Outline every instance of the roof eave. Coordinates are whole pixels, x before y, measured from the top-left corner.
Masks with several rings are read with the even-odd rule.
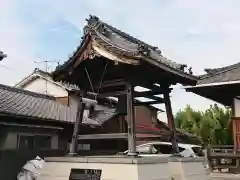
[[[187,81],[188,79],[188,83],[186,84],[191,85],[195,85],[199,79],[198,77],[190,74],[188,74],[183,71],[170,67],[162,63],[157,61],[150,58],[145,58],[145,60],[149,62],[149,63],[158,67],[174,74],[181,76],[181,77],[186,79]]]
[[[219,82],[207,83],[203,84],[205,83],[201,84],[198,84],[194,86],[186,86],[183,88],[187,90],[194,89],[202,87],[206,87],[210,86],[208,87],[215,86],[229,85],[234,84],[240,84],[240,80],[235,80],[237,81],[231,81]]]
[[[81,56],[81,54],[85,49],[85,48],[88,44],[89,43],[91,38],[89,34],[85,34],[82,39],[81,43],[77,49],[73,54],[64,64],[59,67],[57,67],[52,73],[51,71],[51,75],[54,80],[58,78],[56,77],[60,75],[59,74],[67,69],[69,69],[73,63],[77,60],[77,56],[78,58],[80,54]]]
[[[53,119],[43,118],[32,116],[23,115],[15,114],[6,112],[2,112],[1,110],[0,115],[1,116],[6,116],[4,117],[8,116],[18,118],[22,118],[20,119],[24,118],[25,119],[38,120],[46,122],[56,122],[63,123],[72,124],[75,122],[62,120]]]

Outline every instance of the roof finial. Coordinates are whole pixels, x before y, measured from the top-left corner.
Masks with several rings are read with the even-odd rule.
[[[89,15],[89,19],[87,19],[85,20],[89,23],[93,21],[98,21],[99,19],[97,16],[93,15]]]
[[[181,64],[179,69],[182,71],[185,71],[185,68],[188,66],[185,64]]]
[[[149,47],[143,44],[138,44],[138,47],[137,48],[139,53],[145,56],[148,56],[150,52]]]

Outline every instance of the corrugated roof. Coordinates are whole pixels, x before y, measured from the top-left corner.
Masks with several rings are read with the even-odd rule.
[[[51,120],[72,123],[76,121],[76,113],[77,115],[76,109],[78,108],[73,108],[63,105],[56,101],[54,97],[24,90],[0,84],[0,113],[17,116],[24,116],[38,119],[47,120]],[[95,111],[91,117],[91,119],[85,118],[83,123],[85,124],[100,125],[117,114],[116,110],[114,109],[99,105],[96,105]]]

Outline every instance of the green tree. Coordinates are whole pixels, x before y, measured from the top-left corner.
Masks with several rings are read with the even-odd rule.
[[[194,111],[188,104],[185,109],[180,111],[176,113],[175,117],[175,121],[176,127],[184,130],[190,133],[199,137],[200,137],[204,144],[232,144],[233,142],[232,134],[231,119],[231,113],[230,109],[225,108],[221,108],[216,104],[212,105],[210,108],[205,111],[202,112],[198,111]]]

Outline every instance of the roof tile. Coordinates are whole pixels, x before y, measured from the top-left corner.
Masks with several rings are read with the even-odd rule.
[[[73,108],[63,105],[56,101],[54,97],[46,95],[36,93],[16,88],[3,85],[0,85],[0,113],[4,113],[17,116],[24,116],[36,118],[40,119],[53,120],[72,123],[76,121],[77,108]],[[100,125],[117,114],[116,110],[114,109],[99,105],[97,105],[96,110],[93,115],[91,119],[97,123],[94,123]],[[85,122],[85,124],[93,124],[90,119]]]

